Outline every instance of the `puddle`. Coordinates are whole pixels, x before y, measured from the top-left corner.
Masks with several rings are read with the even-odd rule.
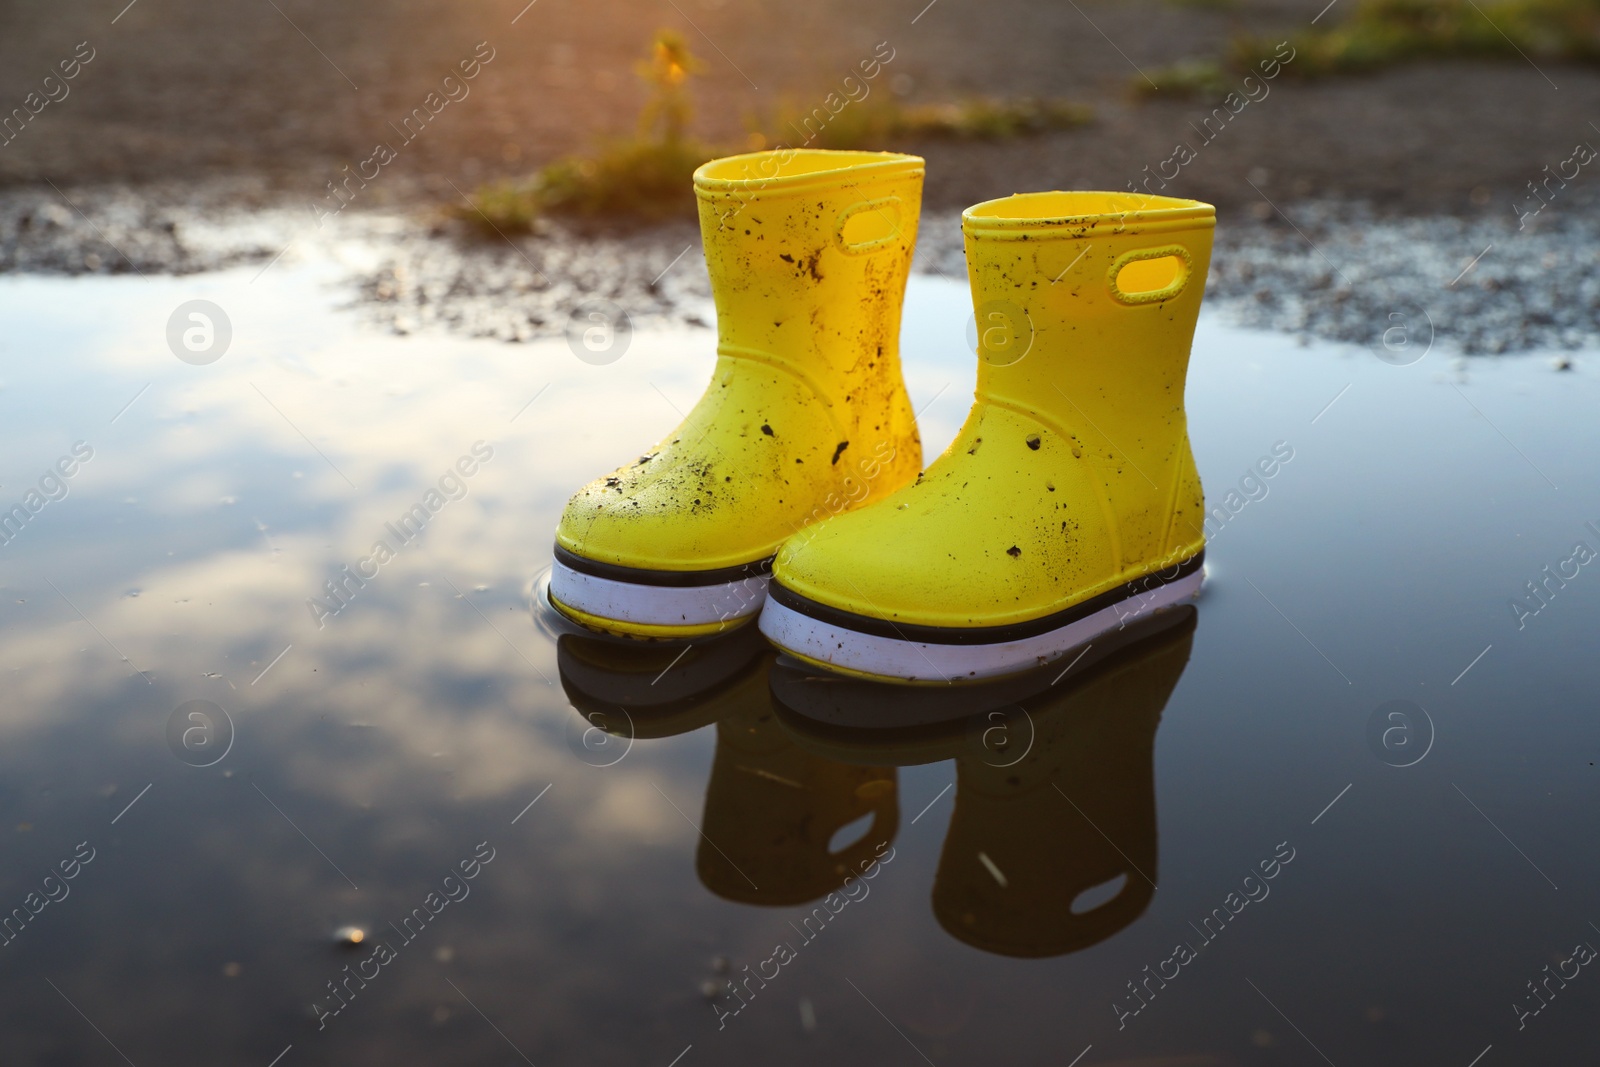
[[[971,725],[869,744],[795,719],[798,696],[751,634],[698,648],[684,663],[559,634],[536,619],[528,597],[568,492],[666,433],[695,399],[712,363],[712,334],[692,327],[638,330],[617,362],[591,366],[558,339],[521,344],[376,332],[345,311],[334,270],[307,264],[186,277],[0,278],[0,504],[42,501],[0,551],[0,876],[5,1047],[17,1062],[186,1062],[191,1054],[240,1063],[909,1063],[1358,1062],[1551,1062],[1585,1045],[1596,1002],[1575,947],[1598,942],[1593,634],[1600,578],[1572,561],[1577,541],[1600,551],[1595,363],[1556,373],[1546,357],[1391,365],[1356,347],[1311,345],[1202,319],[1188,388],[1191,433],[1215,522],[1199,611],[1036,694],[1010,694]],[[903,353],[929,456],[954,437],[973,386],[965,288],[922,275],[911,280]],[[225,309],[231,339],[212,363],[182,362],[168,345],[169,318],[194,299]]]

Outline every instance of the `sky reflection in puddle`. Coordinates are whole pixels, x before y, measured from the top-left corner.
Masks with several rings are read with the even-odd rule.
[[[529,605],[560,507],[573,487],[647,447],[693,403],[712,362],[705,330],[639,333],[618,363],[591,367],[557,341],[524,345],[373,334],[337,304],[330,271],[303,268],[179,278],[1,280],[0,505],[47,499],[0,550],[0,894],[13,915],[0,961],[6,1051],[19,1062],[379,1062],[694,1063],[777,1062],[1073,1062],[1262,1063],[1316,1058],[1373,1063],[1540,1061],[1577,1049],[1596,992],[1528,986],[1598,932],[1593,625],[1600,583],[1586,568],[1528,594],[1583,543],[1600,550],[1595,421],[1600,379],[1587,357],[1560,374],[1539,357],[1457,364],[1440,351],[1411,366],[1202,321],[1189,387],[1191,430],[1210,505],[1234,506],[1207,548],[1212,581],[1195,614],[1037,692],[979,695],[961,728],[863,742],[804,715],[831,715],[750,634],[700,647],[684,662],[548,631]],[[965,289],[921,276],[912,282],[903,354],[929,457],[953,436],[973,386]],[[232,320],[228,352],[204,367],[179,361],[166,346],[168,316],[190,299],[213,300]],[[368,932],[366,946],[337,948],[332,932],[349,924]],[[1272,478],[1248,477],[1260,457],[1287,452]],[[429,514],[421,533],[401,527],[419,502]]]

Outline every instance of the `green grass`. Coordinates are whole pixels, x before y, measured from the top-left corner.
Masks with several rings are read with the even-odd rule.
[[[565,157],[522,179],[495,182],[477,189],[470,206],[450,209],[487,232],[528,232],[545,213],[616,225],[694,216],[693,171],[712,158],[764,145],[800,147],[877,148],[912,138],[1006,139],[1079,126],[1093,118],[1086,107],[1062,101],[1025,98],[1010,100],[975,99],[951,104],[907,107],[883,95],[874,100],[846,101],[836,113],[823,107],[809,113],[790,110],[754,131],[747,146],[723,150],[694,140],[686,134],[691,115],[686,81],[701,68],[680,34],[663,30],[654,37],[649,57],[639,65],[639,74],[653,92],[640,117],[638,135],[603,144],[593,155]]]
[[[453,209],[455,214],[487,230],[507,234],[531,231],[538,217],[549,215],[622,225],[694,216],[693,171],[712,158],[749,149],[749,145],[723,149],[691,140],[662,140],[638,137],[607,142],[595,154],[565,157],[520,180],[504,180],[481,187],[474,193],[472,207]],[[809,127],[797,111],[757,132],[750,143],[845,149],[876,149],[918,138],[977,140],[1002,140],[1080,126],[1092,120],[1090,109],[1068,102],[1025,99],[1005,101],[983,99],[943,105],[849,104],[821,125],[814,116]]]
[[[1411,62],[1433,59],[1469,58],[1600,63],[1600,0],[1479,0],[1475,5],[1467,0],[1358,0],[1346,21],[1288,36],[1288,43],[1295,51],[1293,61],[1282,64],[1282,72],[1290,77],[1313,78],[1368,72]],[[1160,90],[1154,90],[1141,78],[1130,83],[1136,95],[1222,96],[1278,50],[1282,37],[1243,35],[1234,38],[1222,60],[1192,60],[1150,73]]]
[[[1234,89],[1237,79],[1224,64],[1214,60],[1186,60],[1168,67],[1156,69],[1150,72],[1148,81],[1142,76],[1131,81],[1130,85],[1135,95],[1144,98],[1181,96],[1189,97],[1221,98]]]
[[[1094,119],[1089,107],[1061,100],[977,98],[953,103],[907,106],[892,100],[848,102],[834,115],[821,106],[808,113],[787,109],[761,125],[758,132],[769,144],[840,149],[873,149],[914,139],[1004,140],[1082,126]]]
[[[688,80],[703,67],[679,32],[664,29],[654,34],[647,57],[637,65],[637,74],[652,91],[640,115],[637,136],[607,142],[592,156],[568,156],[548,165],[526,179],[493,183],[478,189],[470,207],[453,209],[456,214],[486,229],[502,233],[528,232],[542,214],[551,213],[612,224],[655,221],[694,213],[692,172],[719,153],[686,135],[693,110],[686,89]]]
[[[694,170],[720,153],[696,142],[625,139],[607,143],[593,156],[571,156],[548,165],[527,179],[489,184],[475,192],[472,209],[460,208],[459,216],[503,233],[528,232],[540,215],[551,214],[604,223],[646,223],[693,215],[696,206],[691,182]]]
[[[486,230],[506,234],[531,232],[541,212],[536,187],[529,181],[516,182],[503,180],[479,187],[470,198],[472,202],[471,209],[453,204],[449,210],[450,214],[477,224]]]
[[[1475,5],[1464,0],[1360,0],[1348,21],[1326,28],[1289,37],[1297,55],[1283,70],[1292,76],[1313,77],[1367,71],[1423,59],[1464,57],[1600,62],[1600,3],[1595,0],[1481,0]],[[1235,39],[1229,56],[1232,67],[1243,71],[1262,56],[1270,55],[1278,42],[1256,36]]]

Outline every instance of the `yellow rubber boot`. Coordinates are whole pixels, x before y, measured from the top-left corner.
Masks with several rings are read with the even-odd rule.
[[[1187,435],[1182,392],[1211,249],[1215,209],[1194,201],[1119,193],[1053,192],[1018,195],[973,206],[962,216],[970,280],[981,335],[975,404],[952,446],[912,485],[867,508],[820,523],[779,553],[760,629],[779,647],[818,666],[887,680],[938,683],[994,677],[1046,663],[1134,618],[1181,603],[1199,593],[1204,544],[1202,494]]]
[[[710,386],[679,427],[636,461],[588,484],[571,499],[558,526],[550,592],[552,603],[576,622],[604,631],[640,637],[686,637],[718,631],[753,618],[762,606],[772,557],[782,542],[813,522],[886,495],[916,476],[922,455],[898,355],[901,308],[919,217],[923,162],[919,157],[885,153],[785,149],[713,160],[695,173],[701,228],[718,320],[718,356]]]

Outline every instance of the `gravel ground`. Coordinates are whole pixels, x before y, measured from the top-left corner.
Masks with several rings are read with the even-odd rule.
[[[1376,346],[1398,324],[1427,322],[1439,341],[1466,354],[1501,354],[1533,349],[1570,350],[1600,346],[1600,277],[1590,267],[1600,232],[1600,216],[1570,215],[1545,227],[1518,230],[1514,223],[1450,218],[1379,220],[1337,204],[1313,204],[1296,213],[1297,230],[1281,224],[1226,233],[1218,248],[1208,289],[1211,299],[1242,324]]]
[[[263,270],[321,256],[349,264],[351,306],[380,328],[406,333],[437,329],[516,342],[561,333],[580,302],[603,298],[624,310],[637,328],[671,321],[710,324],[709,288],[693,224],[670,224],[630,236],[594,236],[551,225],[534,235],[490,239],[434,212],[401,209],[350,212],[320,230],[309,213],[249,183],[223,181],[193,187],[89,187],[64,192],[23,188],[0,192],[0,273],[193,273],[255,263]],[[1515,217],[1387,217],[1359,204],[1311,200],[1221,221],[1208,287],[1208,304],[1243,325],[1374,346],[1400,321],[1413,331],[1431,327],[1437,344],[1469,355],[1600,346],[1600,275],[1585,268],[1600,237],[1600,205],[1575,199],[1554,202],[1519,231]],[[960,280],[965,276],[957,212],[925,214],[916,269]]]
[[[1600,241],[1600,204],[1557,201],[1520,229],[1510,210],[1502,217],[1387,217],[1362,204],[1312,201],[1219,224],[1208,283],[1207,303],[1238,324],[1372,346],[1382,345],[1385,333],[1404,321],[1407,329],[1431,329],[1439,345],[1471,355],[1600,346],[1600,275],[1593,272],[1594,249]],[[965,274],[957,216],[925,224],[921,265],[959,279]]]

